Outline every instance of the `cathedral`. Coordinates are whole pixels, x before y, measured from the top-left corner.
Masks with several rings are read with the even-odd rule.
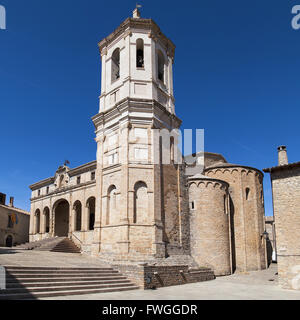
[[[210,268],[216,276],[267,268],[264,216],[263,173],[256,168],[230,163],[220,154],[204,152],[183,158],[175,149],[179,137],[171,134],[166,144],[157,133],[163,131],[178,132],[182,122],[175,114],[172,67],[174,62],[175,46],[152,19],[141,18],[139,10],[135,8],[132,18],[127,18],[118,28],[99,43],[102,66],[101,89],[99,112],[92,118],[95,128],[97,151],[96,160],[75,168],[68,167],[68,162],[58,168],[54,175],[31,185],[30,242],[55,237],[67,237],[77,245],[81,251],[113,264],[124,265],[144,264],[169,267],[186,265],[191,268]],[[164,154],[170,154],[169,161],[163,161]],[[191,165],[187,159],[194,158],[196,165]],[[204,155],[203,166],[198,164]]]

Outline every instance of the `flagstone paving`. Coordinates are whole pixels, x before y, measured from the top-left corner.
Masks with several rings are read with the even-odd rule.
[[[127,292],[123,292],[92,294],[73,296],[68,296],[49,298],[40,298],[50,300],[192,300],[211,300],[215,299],[238,300],[244,299],[265,300],[272,300],[276,299],[289,300],[300,300],[300,291],[286,290],[278,287],[277,264],[272,264],[268,270],[243,273],[237,273],[233,275],[224,277],[219,277],[215,280],[178,286],[160,288],[156,290],[138,290]],[[77,254],[35,251],[29,251],[0,248],[0,265],[15,266],[27,266],[72,267],[95,267],[108,266],[100,260],[86,255]]]

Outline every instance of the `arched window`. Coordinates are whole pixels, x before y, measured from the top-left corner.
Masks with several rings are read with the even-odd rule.
[[[144,66],[144,41],[142,39],[138,39],[136,43],[136,67],[139,68],[143,68]]]
[[[158,71],[158,79],[164,83],[165,79],[164,73],[165,63],[163,53],[159,50],[157,54],[157,58],[158,68],[157,73]]]
[[[140,181],[135,184],[134,189],[134,210],[133,223],[141,223],[146,222],[148,214],[148,201],[147,186],[144,182]]]
[[[108,225],[113,222],[115,221],[116,205],[116,187],[113,185],[109,187],[107,197],[107,210],[106,221],[106,225]]]
[[[75,219],[75,225],[74,230],[77,231],[81,231],[82,212],[82,206],[80,201],[78,200],[74,203]]]
[[[111,81],[113,82],[119,79],[120,77],[120,49],[118,48],[116,49],[115,49],[112,55],[111,64],[112,65],[111,72]]]
[[[89,220],[89,225],[88,223],[89,229],[90,230],[94,230],[95,216],[95,199],[96,198],[92,197],[88,199],[87,204],[88,210],[89,216],[88,214]]]
[[[249,200],[250,192],[250,188],[246,188],[245,192],[246,194],[246,200]]]

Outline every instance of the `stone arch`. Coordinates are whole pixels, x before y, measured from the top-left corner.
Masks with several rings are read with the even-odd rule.
[[[119,79],[120,77],[120,49],[118,48],[116,48],[113,52],[111,59],[111,82],[113,82]]]
[[[213,187],[216,189],[216,188],[221,187],[221,184],[217,182],[215,182]]]
[[[189,184],[189,188],[192,189],[197,189],[197,187],[198,187],[196,182],[190,182]]]
[[[203,190],[206,186],[206,183],[204,181],[200,181],[197,186],[197,187],[201,189],[202,188]]]
[[[139,181],[135,184],[134,189],[134,208],[133,223],[139,223],[144,222],[147,220],[148,212],[148,196],[147,185],[144,181]]]
[[[60,199],[55,202],[53,206],[54,220],[54,235],[56,236],[67,237],[69,232],[69,215],[70,207],[69,202],[65,199]]]
[[[40,209],[36,209],[34,217],[35,222],[34,226],[35,224],[35,228],[34,232],[35,234],[39,234],[40,232],[40,223],[41,219],[39,218],[41,218],[40,213]]]
[[[44,219],[44,224],[43,228],[44,228],[43,232],[45,233],[49,233],[50,231],[50,210],[48,206],[46,206],[43,211]]]
[[[86,203],[86,207],[88,208],[88,230],[94,230],[95,218],[95,204],[96,200],[94,196],[90,196],[92,197],[89,197]]]
[[[117,190],[115,185],[111,185],[108,189],[107,194],[107,204],[106,221],[106,225],[116,222],[116,190]]]
[[[75,216],[73,222],[74,220],[74,231],[81,231],[82,227],[82,205],[80,201],[78,200],[76,200],[73,205],[73,211]]]

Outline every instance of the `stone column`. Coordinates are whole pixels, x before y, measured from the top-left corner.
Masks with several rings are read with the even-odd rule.
[[[41,212],[40,217],[40,234],[45,234],[46,230],[46,225],[45,212],[43,212],[45,211]]]
[[[98,195],[95,200],[95,220],[94,227],[93,242],[91,250],[92,255],[94,256],[98,255],[101,250],[101,227],[103,223],[103,217],[105,214],[102,209],[103,205],[102,204],[102,195],[103,191],[102,190],[103,184],[102,180],[103,172],[102,174],[103,162],[103,152],[104,140],[105,140],[104,136],[96,137],[97,147],[97,158],[96,181],[96,194]]]
[[[68,230],[68,237],[70,238],[72,234],[73,228],[73,223],[72,219],[73,215],[72,216],[73,211],[73,207],[71,199],[69,202],[69,215]]]
[[[101,94],[99,102],[99,112],[104,111],[106,106],[105,107],[106,100],[105,102],[106,88],[106,64],[107,50],[108,49],[104,48],[101,53],[102,66],[101,89]]]
[[[74,205],[71,210],[71,230],[69,231],[73,232],[76,231],[77,212],[75,208],[74,209]]]
[[[87,204],[83,206],[83,231],[89,231],[89,215],[90,211],[89,204]]]
[[[30,225],[29,240],[30,242],[33,241],[34,227],[34,210],[33,206],[31,206],[30,219]]]
[[[153,156],[154,169],[153,174],[153,199],[152,197],[153,205],[153,210],[151,213],[154,227],[153,228],[153,240],[152,251],[155,256],[159,257],[163,257],[165,253],[165,247],[163,239],[162,209],[162,197],[161,174],[162,174],[161,169],[162,161],[161,157],[159,133],[159,130],[154,130],[156,129],[154,125],[152,125],[151,133]]]
[[[51,207],[53,208],[50,208],[50,233],[53,238],[55,235],[55,208]]]

